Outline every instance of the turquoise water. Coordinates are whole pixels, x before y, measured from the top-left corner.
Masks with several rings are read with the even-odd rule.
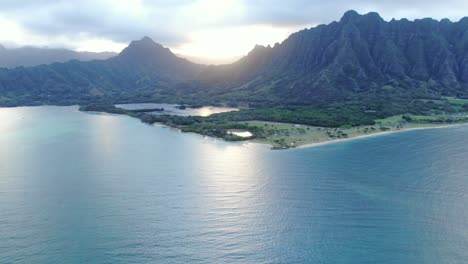
[[[228,143],[192,134],[185,134],[160,126],[149,126],[129,117],[80,113],[73,107],[0,108],[0,263],[468,263],[468,126],[406,132],[350,141],[313,148],[281,151],[272,151],[266,146],[254,144]]]

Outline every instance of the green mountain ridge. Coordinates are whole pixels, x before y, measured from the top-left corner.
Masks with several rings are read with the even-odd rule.
[[[238,62],[224,67],[211,67],[205,78],[205,83],[217,86],[243,90],[252,95],[261,93],[265,96],[273,94],[280,98],[288,98],[299,102],[310,103],[325,101],[345,100],[356,95],[376,92],[384,87],[392,87],[408,95],[433,96],[444,95],[467,96],[468,89],[468,17],[454,23],[447,20],[438,21],[430,19],[416,20],[412,22],[405,19],[386,22],[376,13],[361,15],[349,10],[340,21],[294,33],[282,43],[271,47],[257,47],[247,56]]]
[[[233,64],[214,66],[199,65],[178,57],[168,49],[146,37],[141,40],[133,42],[117,56],[103,61],[80,62],[76,61],[31,67],[22,67],[14,69],[0,69],[0,106],[50,104],[81,104],[98,101],[115,102],[181,102],[203,104],[214,103],[247,104],[253,107],[303,106],[326,107],[340,105],[349,105],[360,109],[382,112],[383,116],[417,109],[434,107],[423,100],[442,98],[446,96],[468,98],[468,17],[455,23],[446,19],[439,21],[428,18],[411,21],[406,19],[385,21],[376,13],[361,15],[353,11],[349,11],[338,21],[294,33],[280,44],[269,47],[257,46],[246,56]]]

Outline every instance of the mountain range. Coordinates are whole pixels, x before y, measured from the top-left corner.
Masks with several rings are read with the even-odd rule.
[[[326,100],[334,101],[362,94],[366,97],[371,93],[378,93],[386,90],[407,95],[427,96],[450,95],[466,96],[468,91],[468,17],[454,23],[446,19],[438,21],[429,18],[411,21],[405,19],[386,22],[376,13],[360,15],[354,11],[347,11],[340,21],[297,32],[283,42],[272,47],[258,46],[245,57],[236,63],[221,67],[212,67],[200,79],[219,87],[223,87],[230,92],[243,90],[249,96],[272,97],[286,98],[307,103]]]
[[[1,45],[0,46],[0,67],[9,68],[13,68],[23,66],[37,66],[43,64],[47,64],[65,62],[72,60],[88,61],[93,60],[104,60],[117,55],[117,53],[111,52],[79,52],[71,50],[58,48],[22,47],[18,48],[8,49]]]
[[[122,102],[160,101],[171,102],[248,104],[252,107],[307,105],[329,106],[339,104],[357,105],[363,109],[393,113],[405,111],[409,104],[419,103],[424,105],[424,99],[437,98],[445,96],[468,97],[468,17],[454,23],[446,19],[439,21],[428,18],[411,21],[406,19],[385,21],[376,13],[361,15],[353,11],[349,11],[338,21],[294,33],[284,41],[273,46],[256,46],[249,54],[232,64],[214,66],[200,65],[178,57],[166,48],[147,37],[133,42],[117,56],[104,60],[84,62],[77,61],[11,69],[0,69],[0,105],[75,104],[97,101]]]

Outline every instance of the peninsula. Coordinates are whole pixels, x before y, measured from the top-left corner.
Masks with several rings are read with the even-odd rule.
[[[111,105],[92,104],[80,107],[80,111],[91,112],[100,112],[126,115],[139,119],[146,124],[161,124],[179,129],[183,132],[190,132],[212,137],[220,138],[229,141],[251,141],[270,145],[274,149],[286,149],[337,141],[361,137],[408,130],[440,127],[468,123],[468,113],[436,114],[430,116],[406,114],[402,115],[397,115],[382,119],[376,119],[372,124],[352,126],[348,124],[335,127],[328,127],[305,124],[255,120],[255,115],[249,116],[242,112],[253,112],[247,109],[236,112],[220,113],[205,117],[197,116],[184,116],[161,114],[151,114],[152,108],[147,111],[141,110],[128,110]],[[231,133],[235,130],[239,133]]]
[[[224,65],[201,65],[179,57],[167,48],[147,37],[132,42],[119,54],[106,60],[76,61],[10,69],[0,69],[0,106],[43,105],[81,105],[82,111],[96,111],[129,115],[150,124],[161,123],[184,131],[231,140],[253,140],[270,144],[275,148],[291,148],[307,144],[325,142],[378,133],[431,126],[440,126],[466,122],[468,106],[468,17],[455,21],[426,18],[412,21],[405,19],[386,21],[375,12],[362,14],[349,10],[337,21],[296,32],[282,42],[272,46],[257,46],[237,62]],[[163,103],[180,105],[178,110],[183,111],[189,106],[220,105],[240,109],[240,111],[219,113],[208,116],[177,116],[161,109],[125,110],[114,105],[128,103]]]

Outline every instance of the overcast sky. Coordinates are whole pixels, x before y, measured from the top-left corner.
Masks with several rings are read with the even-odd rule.
[[[8,47],[28,45],[71,48],[76,50],[97,51],[119,51],[131,41],[147,35],[162,44],[171,48],[174,52],[188,56],[203,58],[208,61],[221,62],[244,55],[256,44],[267,45],[282,41],[290,34],[301,29],[338,20],[346,10],[354,9],[360,13],[378,11],[385,20],[393,18],[414,18],[432,17],[437,19],[446,18],[457,21],[464,16],[468,16],[468,0],[332,0],[106,0],[0,0],[0,42]]]

